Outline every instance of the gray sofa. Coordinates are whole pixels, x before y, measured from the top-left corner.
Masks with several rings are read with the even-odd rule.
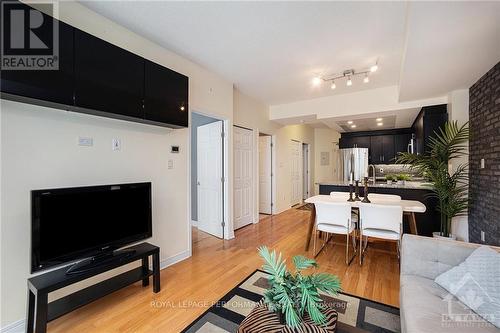
[[[484,332],[492,332],[499,333],[500,330],[482,319],[445,290],[433,281],[437,276],[464,261],[479,245],[469,243],[404,234],[402,243],[401,258],[400,293],[400,311],[402,332],[413,333],[426,333],[451,332],[455,333]],[[449,312],[453,315],[461,314],[470,315],[469,320],[463,323],[449,317]]]

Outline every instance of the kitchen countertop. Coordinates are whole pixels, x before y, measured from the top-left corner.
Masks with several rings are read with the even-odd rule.
[[[385,182],[378,182],[374,185],[371,183],[368,184],[369,188],[384,188],[407,189],[432,189],[432,185],[430,183],[419,181],[406,181],[405,184],[398,184],[394,182],[392,185],[389,185]],[[343,186],[349,186],[349,182],[339,181],[322,181],[315,184],[320,185]],[[360,183],[360,188],[365,186]]]

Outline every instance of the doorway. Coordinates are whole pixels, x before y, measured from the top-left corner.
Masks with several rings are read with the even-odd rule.
[[[210,235],[220,238],[224,238],[225,203],[224,188],[224,176],[225,172],[224,167],[224,121],[208,116],[193,112],[191,122],[191,217],[193,229],[192,234],[193,242]]]
[[[302,161],[301,157],[302,151],[302,146],[301,142],[295,140],[291,140],[290,146],[290,150],[291,176],[291,206],[294,206],[298,204],[302,201],[302,179],[303,177],[301,172],[302,166]]]
[[[305,143],[302,143],[302,174],[303,172],[302,179],[303,177],[302,184],[303,184],[302,199],[304,200],[310,197],[310,178],[309,174],[310,174],[309,168],[310,170],[309,155],[309,144]]]
[[[267,215],[273,214],[273,165],[272,149],[273,147],[272,136],[260,133],[259,136],[259,219],[263,218]]]

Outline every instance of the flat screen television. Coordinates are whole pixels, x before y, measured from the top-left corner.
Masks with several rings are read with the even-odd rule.
[[[151,183],[142,183],[107,185],[83,187],[37,190],[31,192],[32,215],[31,246],[32,253],[31,268],[32,272],[79,259],[93,257],[105,253],[111,253],[118,248],[134,242],[148,238],[152,236],[152,220]]]

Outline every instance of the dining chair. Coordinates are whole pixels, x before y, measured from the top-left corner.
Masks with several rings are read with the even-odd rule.
[[[351,205],[346,202],[318,202],[315,203],[316,213],[316,217],[315,230],[313,234],[314,238],[313,247],[314,258],[321,252],[329,240],[329,234],[335,234],[346,235],[346,254],[345,261],[348,266],[356,255],[357,251],[355,232],[355,225],[351,219]],[[316,253],[317,236],[318,230],[326,234],[324,238],[323,244],[320,249]],[[352,236],[353,254],[350,258],[349,254],[349,238]]]
[[[349,198],[349,192],[339,192],[333,191],[329,193],[332,198],[337,198],[344,199],[347,201]],[[351,216],[352,221],[357,224],[359,220],[359,216],[357,208],[353,208],[355,209],[352,209]]]
[[[360,265],[362,265],[363,257],[368,244],[368,239],[369,237],[397,242],[397,255],[399,260],[400,254],[400,247],[402,232],[402,225],[403,211],[401,205],[390,205],[366,203],[360,203],[359,207],[360,213],[359,233],[360,243],[359,258],[360,256]]]

